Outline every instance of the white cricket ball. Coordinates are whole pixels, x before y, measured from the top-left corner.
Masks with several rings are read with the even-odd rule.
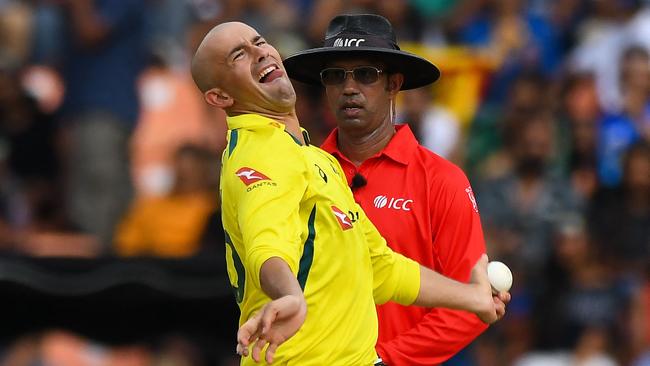
[[[510,270],[504,263],[497,261],[493,261],[488,263],[487,270],[489,281],[495,291],[500,292],[507,292],[511,288],[513,280],[512,272]]]

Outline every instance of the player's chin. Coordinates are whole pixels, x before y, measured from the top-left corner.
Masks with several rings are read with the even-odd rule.
[[[294,89],[290,82],[286,83],[279,83],[263,87],[263,92],[267,97],[267,99],[271,100],[274,105],[287,107],[291,107],[295,106],[296,100],[296,94]],[[272,82],[276,83],[277,81]]]

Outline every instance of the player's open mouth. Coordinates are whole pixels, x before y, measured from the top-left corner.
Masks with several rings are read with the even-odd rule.
[[[272,81],[282,76],[283,74],[282,70],[276,65],[270,65],[262,70],[258,75],[258,81],[261,83],[267,83]]]

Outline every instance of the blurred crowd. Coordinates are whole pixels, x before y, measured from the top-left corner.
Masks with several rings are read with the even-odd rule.
[[[382,14],[393,23],[403,48],[428,58],[442,69],[442,79],[432,87],[403,92],[398,103],[398,122],[409,123],[422,144],[465,169],[476,193],[491,260],[502,260],[514,270],[514,286],[507,316],[448,364],[473,366],[512,365],[650,365],[650,0],[50,0],[0,0],[0,252],[9,255],[94,257],[101,256],[153,256],[178,259],[211,254],[223,243],[218,196],[219,159],[226,140],[224,112],[206,107],[189,74],[189,60],[202,36],[215,24],[236,19],[252,25],[285,56],[321,44],[326,25],[334,15],[346,12],[368,12]],[[162,359],[141,350],[107,350],[71,334],[55,331],[0,349],[0,365],[201,365],[190,356]],[[297,113],[315,143],[320,143],[335,124],[319,89],[295,82],[298,95]],[[57,361],[56,346],[78,357],[77,361]],[[94,356],[81,362],[81,350]],[[165,350],[184,350],[174,342]]]

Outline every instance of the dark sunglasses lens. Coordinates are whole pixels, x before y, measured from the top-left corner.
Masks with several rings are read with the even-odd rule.
[[[343,82],[345,78],[345,69],[330,68],[322,71],[321,76],[322,83],[325,85],[335,85],[339,84]]]
[[[369,84],[373,83],[378,80],[378,70],[374,68],[370,67],[360,67],[355,69],[354,70],[354,79],[359,82],[365,84]]]

